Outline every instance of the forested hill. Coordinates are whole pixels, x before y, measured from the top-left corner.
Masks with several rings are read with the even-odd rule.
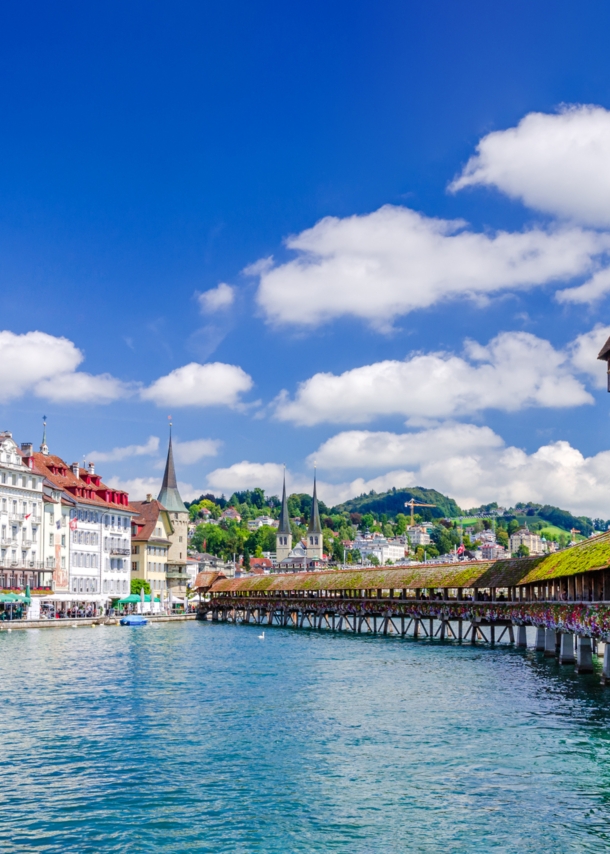
[[[404,504],[412,498],[417,502],[435,505],[434,507],[414,507],[415,512],[428,521],[434,518],[449,518],[459,516],[462,511],[454,500],[433,489],[426,489],[417,487],[406,489],[398,489],[394,488],[384,493],[377,493],[373,492],[350,500],[334,507],[332,513],[366,513],[385,514],[390,518],[395,517],[397,513],[409,513]]]

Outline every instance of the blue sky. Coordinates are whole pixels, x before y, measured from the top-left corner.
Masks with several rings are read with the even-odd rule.
[[[21,441],[40,441],[42,414],[48,415],[50,449],[69,460],[92,458],[105,478],[126,486],[135,499],[158,486],[170,412],[178,445],[178,472],[185,496],[257,485],[276,491],[284,462],[292,489],[306,489],[317,459],[322,496],[331,503],[372,488],[416,484],[446,491],[467,507],[485,501],[539,500],[610,518],[609,408],[603,365],[594,359],[600,342],[609,335],[610,175],[610,62],[607,51],[610,11],[602,2],[481,2],[127,3],[34,3],[3,9],[0,33],[0,127],[1,425]]]

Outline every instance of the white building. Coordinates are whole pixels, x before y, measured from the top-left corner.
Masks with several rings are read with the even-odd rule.
[[[31,588],[52,587],[52,570],[45,567],[43,537],[43,478],[33,471],[23,456],[31,449],[31,445],[25,445],[20,450],[9,432],[2,432],[0,436],[0,589],[25,588],[28,584]]]
[[[370,561],[370,555],[374,556],[383,565],[390,561],[393,563],[403,563],[407,549],[404,543],[397,540],[393,540],[378,536],[358,536],[353,543],[353,548],[359,550],[362,558],[363,562]]]
[[[264,526],[267,526],[277,528],[279,523],[271,517],[266,515],[263,515],[247,522],[247,526],[250,531],[255,531],[259,529]]]
[[[68,593],[77,594],[85,600],[88,596],[107,599],[127,595],[130,590],[131,519],[136,513],[129,503],[127,493],[108,487],[95,472],[93,462],[84,469],[76,462],[69,466],[60,458],[49,453],[44,438],[40,452],[26,458],[26,464],[30,461],[34,472],[44,477],[46,486],[45,515],[45,538],[48,562],[54,562],[54,573],[63,586],[67,581]]]
[[[424,546],[430,545],[431,541],[430,535],[424,526],[409,526],[407,529],[407,534],[409,538],[410,542],[413,547]]]
[[[510,546],[510,551],[513,555],[517,552],[521,545],[525,545],[528,549],[530,554],[535,555],[540,554],[544,554],[546,550],[541,538],[539,535],[531,532],[525,526],[512,534],[509,539]]]

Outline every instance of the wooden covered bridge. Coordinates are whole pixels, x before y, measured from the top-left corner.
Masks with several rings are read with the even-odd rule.
[[[506,560],[440,565],[413,565],[366,569],[337,569],[309,572],[252,576],[229,579],[216,572],[200,573],[194,584],[200,595],[199,618],[225,622],[383,634],[417,638],[425,637],[474,643],[505,641],[526,647],[526,626],[536,626],[536,648],[566,664],[575,662],[580,673],[592,670],[592,652],[598,640],[605,643],[603,677],[610,679],[610,531],[551,555]]]

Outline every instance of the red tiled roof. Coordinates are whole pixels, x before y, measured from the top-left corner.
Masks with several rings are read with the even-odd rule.
[[[128,494],[121,490],[116,490],[103,484],[99,475],[91,474],[87,469],[79,468],[79,476],[75,475],[70,466],[57,456],[53,455],[47,455],[37,452],[32,455],[34,472],[44,477],[56,488],[66,493],[80,504],[87,504],[102,509],[115,510],[120,509],[127,512],[134,513],[138,512],[128,503]],[[110,499],[119,496],[124,504]]]
[[[132,519],[132,524],[138,526],[138,532],[132,536],[132,540],[148,540],[153,539],[159,541],[169,542],[166,537],[153,537],[154,531],[161,512],[167,512],[162,504],[158,500],[154,499],[150,501],[138,502],[132,502],[132,507],[139,514]],[[167,522],[169,522],[169,513]]]

